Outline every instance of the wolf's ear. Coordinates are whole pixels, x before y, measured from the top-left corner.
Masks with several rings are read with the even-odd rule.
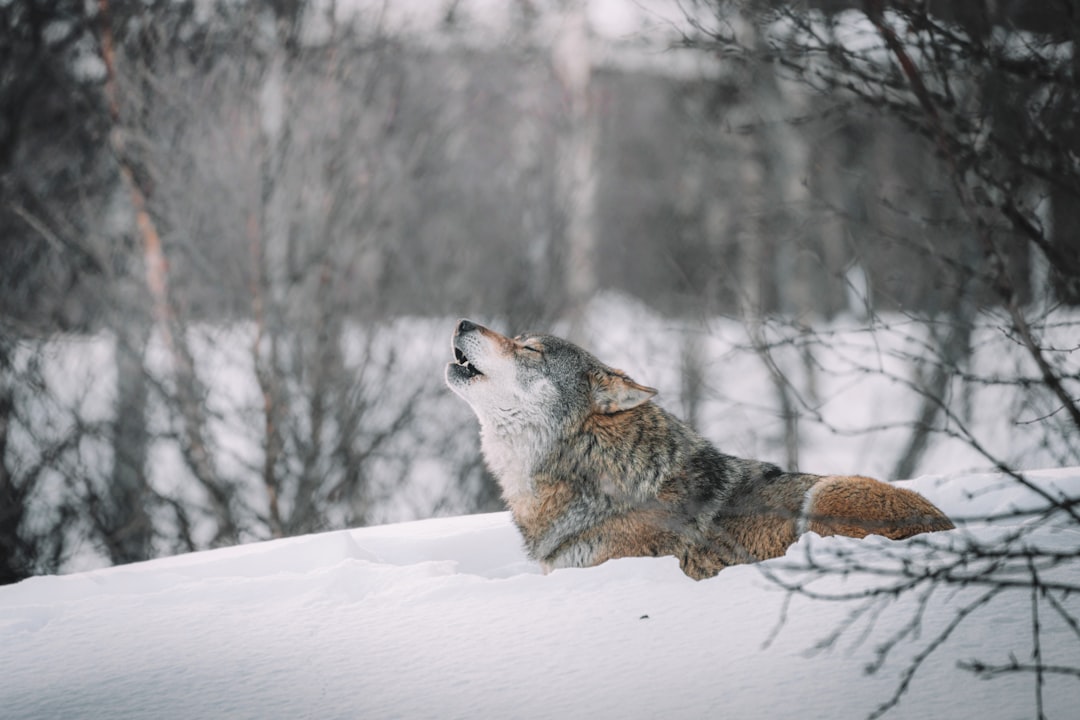
[[[621,371],[607,369],[601,371],[597,371],[590,374],[591,393],[593,407],[597,412],[608,414],[629,410],[642,404],[657,394],[657,390],[638,384]]]

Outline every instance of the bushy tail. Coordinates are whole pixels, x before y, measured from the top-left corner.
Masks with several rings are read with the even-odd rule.
[[[841,535],[859,538],[872,534],[882,535],[891,539],[900,539],[927,532],[952,529],[956,527],[941,510],[917,493],[869,478],[857,476],[830,476],[820,479],[807,493],[801,529],[815,532],[821,535]]]

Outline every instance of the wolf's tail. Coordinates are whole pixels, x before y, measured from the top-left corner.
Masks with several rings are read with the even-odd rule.
[[[827,476],[815,483],[807,493],[799,526],[800,531],[812,531],[822,535],[841,535],[859,538],[872,534],[882,535],[891,539],[900,539],[927,532],[954,529],[954,525],[940,509],[917,493],[869,478],[857,476]]]

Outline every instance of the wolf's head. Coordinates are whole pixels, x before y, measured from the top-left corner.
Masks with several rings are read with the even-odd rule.
[[[626,411],[647,402],[657,391],[634,382],[623,373],[605,365],[583,349],[567,341],[548,335],[528,334],[510,338],[467,320],[460,320],[452,336],[454,359],[446,368],[446,381],[450,388],[470,404],[485,430],[507,438],[522,433],[558,434],[561,429],[576,425],[593,413],[610,414]]]

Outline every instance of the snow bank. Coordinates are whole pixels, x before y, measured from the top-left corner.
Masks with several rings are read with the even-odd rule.
[[[519,537],[505,512],[341,531],[180,556],[68,576],[40,577],[0,589],[0,703],[4,718],[429,718],[864,717],[891,696],[912,659],[981,589],[943,589],[924,598],[913,592],[887,602],[871,623],[864,614],[831,644],[831,632],[846,625],[859,602],[818,601],[782,592],[768,575],[795,573],[806,553],[845,549],[868,561],[992,539],[1002,529],[974,519],[957,530],[906,543],[806,537],[783,558],[758,565],[733,567],[702,583],[686,579],[672,558],[618,560],[590,569],[559,570],[545,577],[522,553]],[[1011,652],[1026,662],[1031,652],[1031,592],[1018,590],[979,608],[926,660],[890,717],[1027,717],[1034,713],[1034,679],[1017,673],[986,682],[956,667],[961,661],[1007,662]],[[956,475],[909,482],[958,519],[1032,507],[1040,502],[1032,492],[1000,475]],[[1050,611],[1041,613],[1044,662],[1080,666],[1078,635]],[[1072,717],[1080,698],[1076,679],[1050,675],[1044,693],[1047,717]],[[1028,479],[1052,495],[1080,496],[1080,468],[1029,474]],[[1024,535],[1027,540],[1078,549],[1080,533],[1041,522]],[[905,627],[922,607],[917,633],[902,638],[876,673],[866,674],[881,645]],[[821,578],[820,591],[856,592],[875,580],[856,574]],[[1080,561],[1056,568],[1055,579],[1080,584]],[[1076,597],[1056,598],[1076,611]]]

